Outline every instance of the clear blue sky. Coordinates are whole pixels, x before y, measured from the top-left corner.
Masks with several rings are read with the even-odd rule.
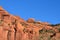
[[[53,24],[60,23],[60,0],[0,0],[0,6],[1,6],[10,13],[14,15],[20,16],[22,18],[26,20],[29,18],[36,18],[34,19],[39,20],[43,22],[48,22]]]

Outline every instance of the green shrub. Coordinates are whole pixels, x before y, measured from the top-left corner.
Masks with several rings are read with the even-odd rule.
[[[54,31],[52,30],[45,30],[47,31],[45,32],[54,33]]]
[[[46,29],[41,29],[43,30],[39,30],[39,33],[43,33],[47,32]]]
[[[0,25],[3,21],[4,20],[0,20]]]
[[[20,23],[20,24],[25,27],[26,27],[28,26],[29,25],[23,22]]]
[[[52,37],[48,36],[48,40],[51,40],[51,38]]]
[[[60,28],[58,28],[58,29],[60,33]]]
[[[59,24],[51,24],[47,26],[50,26],[55,27],[56,26],[60,26],[60,22]]]

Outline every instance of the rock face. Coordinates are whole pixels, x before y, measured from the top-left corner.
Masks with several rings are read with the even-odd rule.
[[[60,28],[59,30],[60,26],[53,27],[49,24],[46,22],[40,22],[36,21],[32,18],[31,18],[26,21],[21,18],[17,16],[14,16],[10,14],[1,7],[0,8],[0,40],[60,40]],[[50,32],[51,32],[51,33],[50,34]]]

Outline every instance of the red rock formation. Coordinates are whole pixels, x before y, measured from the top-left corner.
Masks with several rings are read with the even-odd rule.
[[[32,18],[31,18],[26,21],[21,18],[17,16],[14,16],[10,14],[1,7],[0,8],[0,40],[41,40],[39,39],[40,37],[40,32],[39,31],[43,29],[50,30],[52,29],[56,32],[60,32],[55,28],[57,27],[52,28],[54,27],[50,26],[50,24],[46,22],[40,22],[36,21]],[[60,33],[57,33],[56,36],[56,38],[60,37],[59,35]],[[49,33],[48,32],[48,34],[49,34]],[[53,36],[53,35],[52,34],[52,36]],[[54,38],[55,38],[55,37],[54,36]],[[52,37],[52,39],[53,39],[53,38]]]

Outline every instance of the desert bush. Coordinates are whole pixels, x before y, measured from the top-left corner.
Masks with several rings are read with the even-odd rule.
[[[39,30],[39,33],[46,33],[47,32],[46,29],[41,29],[43,30]]]
[[[60,33],[60,28],[58,28],[58,29]]]
[[[0,20],[0,25],[3,21],[4,20]]]
[[[52,33],[56,32],[53,30],[46,30],[46,32]]]
[[[55,24],[56,26],[60,26],[60,22],[59,24]]]
[[[50,24],[50,26],[60,26],[60,22],[59,24]]]
[[[27,27],[29,25],[23,22],[20,22],[20,23],[22,26]]]

